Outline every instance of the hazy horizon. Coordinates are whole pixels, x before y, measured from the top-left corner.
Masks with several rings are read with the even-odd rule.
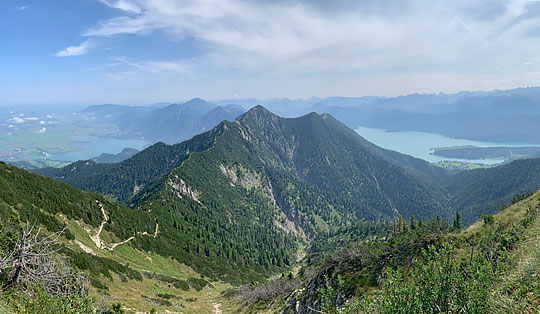
[[[414,95],[455,95],[463,93],[480,93],[503,92],[521,89],[536,88],[540,88],[540,84],[539,86],[526,86],[504,89],[478,90],[461,90],[459,91],[446,93],[441,91],[437,92],[425,93],[414,92],[392,96],[377,95],[371,94],[351,96],[337,95],[333,95],[321,97],[320,96],[298,97],[280,97],[280,96],[264,98],[249,97],[243,98],[240,97],[236,98],[227,97],[216,99],[209,99],[202,96],[196,96],[184,99],[170,100],[159,100],[147,102],[136,102],[116,103],[108,101],[98,102],[83,102],[85,101],[75,102],[69,100],[69,99],[62,102],[54,102],[46,103],[37,101],[33,102],[4,103],[0,103],[0,108],[7,108],[10,106],[18,106],[16,108],[23,108],[26,106],[40,105],[49,106],[59,106],[63,108],[71,106],[81,108],[92,106],[105,105],[109,104],[114,105],[137,106],[150,106],[160,104],[170,104],[187,102],[191,100],[199,98],[209,102],[223,102],[230,101],[230,104],[234,104],[235,100],[239,102],[253,100],[262,102],[276,100],[287,100],[298,101],[321,100],[329,98],[348,98],[352,99],[357,98],[365,98],[370,97],[391,99],[391,98],[411,96]]]

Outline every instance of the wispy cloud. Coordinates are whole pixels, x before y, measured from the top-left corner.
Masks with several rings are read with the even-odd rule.
[[[122,10],[127,12],[131,12],[136,14],[141,13],[141,10],[139,6],[133,2],[121,0],[97,0],[112,8],[114,8]]]
[[[468,0],[426,2],[420,0],[398,1],[350,1],[338,0],[330,2],[320,1],[260,1],[222,0],[199,1],[189,0],[99,0],[110,7],[123,11],[125,15],[102,21],[86,31],[83,36],[93,37],[132,34],[146,35],[156,31],[163,31],[172,38],[192,37],[210,47],[207,58],[218,65],[242,67],[258,71],[306,72],[399,67],[415,67],[450,62],[461,62],[465,56],[473,65],[476,59],[494,61],[496,54],[493,49],[502,46],[511,46],[517,42],[526,44],[526,49],[532,49],[531,45],[522,40],[526,31],[539,26],[539,19],[534,15],[526,17],[534,3],[501,0],[479,1],[474,5],[493,8],[480,15],[477,7],[472,7]]]
[[[93,45],[93,42],[90,40],[86,40],[78,46],[70,46],[56,53],[55,56],[59,57],[76,56],[87,54]]]
[[[18,12],[19,11],[23,11],[29,8],[29,6],[19,6],[21,7],[17,7]]]
[[[191,72],[192,65],[190,63],[183,61],[154,61],[138,62],[134,62],[128,61],[126,57],[117,57],[119,58],[114,58],[114,60],[143,71],[151,73],[164,73],[164,72],[180,74],[187,74]]]

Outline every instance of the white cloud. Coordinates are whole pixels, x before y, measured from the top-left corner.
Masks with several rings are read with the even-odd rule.
[[[50,119],[51,118],[53,118],[53,115],[51,114],[47,114],[46,117]]]
[[[111,36],[127,34],[145,35],[161,30],[174,39],[190,37],[210,47],[207,57],[213,62],[223,67],[239,67],[261,72],[296,72],[301,73],[322,71],[383,70],[410,67],[445,65],[450,62],[464,63],[466,67],[479,68],[488,63],[500,62],[501,49],[518,45],[523,48],[518,54],[536,54],[537,44],[530,40],[524,40],[528,31],[540,26],[540,20],[526,16],[532,3],[525,2],[493,0],[479,3],[480,8],[495,7],[480,16],[478,8],[472,8],[470,2],[465,0],[428,2],[419,0],[401,1],[337,1],[314,5],[315,1],[263,1],[219,0],[198,1],[192,0],[98,0],[113,8],[124,11],[125,15],[103,21],[86,31],[85,36]],[[158,71],[160,66],[170,69],[174,64],[139,64],[133,65],[149,72]]]
[[[20,124],[24,123],[24,119],[23,119],[19,117],[13,117],[10,121],[14,122],[12,123]]]
[[[8,128],[14,128],[14,125],[10,124],[9,123]]]
[[[44,127],[40,129],[37,131],[37,133],[42,134],[46,132],[47,130],[48,129]]]
[[[28,9],[29,6],[21,6],[16,8],[18,9],[16,10],[22,11]]]
[[[46,122],[42,120],[38,123],[41,125],[45,125],[46,123]]]
[[[35,121],[40,120],[36,117],[29,117],[27,118],[26,119],[26,120],[31,121]]]
[[[87,53],[93,45],[93,44],[90,40],[86,40],[78,46],[70,46],[56,53],[55,56],[59,57],[76,56],[83,55]]]

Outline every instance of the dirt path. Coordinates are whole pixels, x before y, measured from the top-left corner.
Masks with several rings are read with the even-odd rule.
[[[95,235],[90,234],[92,233],[90,229],[85,227],[85,230],[94,244],[95,244],[97,248],[102,249],[107,249],[111,251],[115,249],[119,245],[127,243],[135,238],[135,236],[132,236],[125,240],[115,243],[108,245],[104,243],[100,236],[105,224],[107,223],[108,217],[102,204],[97,200],[96,201],[101,210],[103,216],[103,220],[100,225]],[[156,238],[159,232],[159,225],[156,221],[156,226],[154,234],[150,235],[147,231],[141,232],[137,232],[137,235],[144,236],[152,236]],[[83,250],[88,251],[80,245]]]
[[[90,237],[92,241],[98,248],[103,249],[105,248],[105,243],[101,240],[100,235],[106,222],[108,219],[108,217],[105,212],[103,205],[96,200],[97,203],[101,210],[102,214],[104,218],[98,229],[97,233],[93,236],[89,234]]]
[[[79,241],[78,240],[74,240],[74,243],[78,245],[81,249],[87,253],[94,255],[95,255],[94,251],[90,248],[85,245]]]
[[[132,240],[135,239],[135,236],[131,236],[131,237],[123,241],[117,243],[113,243],[106,248],[112,251],[113,249],[119,245],[127,243]],[[160,224],[156,223],[156,227],[155,231],[153,235],[147,234],[149,233],[145,231],[143,232],[137,232],[137,235],[146,236],[151,236],[155,238],[157,237],[159,230],[159,225]]]

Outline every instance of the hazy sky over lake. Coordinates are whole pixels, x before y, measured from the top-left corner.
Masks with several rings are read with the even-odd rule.
[[[463,90],[487,90],[540,85],[540,1],[476,1],[332,0],[291,1],[248,0],[1,0],[0,5],[1,48],[0,67],[0,104],[37,103],[105,103],[140,104],[202,97],[207,99],[332,96],[395,95],[419,92],[453,92]]]

